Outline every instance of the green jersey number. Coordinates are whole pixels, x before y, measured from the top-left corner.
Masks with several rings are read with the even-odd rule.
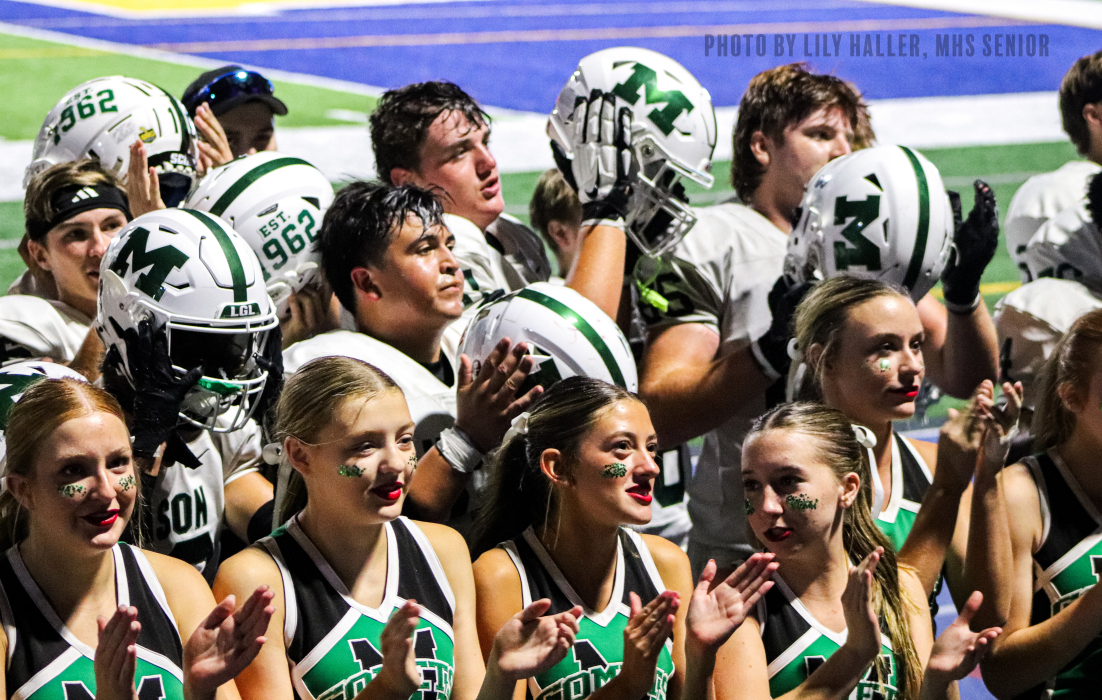
[[[95,98],[99,98],[98,104],[91,93],[84,94],[78,101],[65,107],[62,113],[59,128],[54,134],[54,144],[58,145],[62,133],[66,133],[74,127],[79,119],[87,119],[97,114],[97,103],[99,113],[117,112],[118,108],[114,103],[115,97],[112,90],[106,89],[96,93]]]
[[[840,233],[853,247],[847,246],[845,242],[835,241],[833,245],[835,262],[838,271],[846,270],[854,266],[861,266],[870,271],[881,270],[880,249],[862,234],[864,228],[877,219],[880,211],[880,195],[870,195],[867,199],[859,201],[851,201],[845,196],[836,197],[835,205],[834,225],[839,225],[851,218],[853,219]]]

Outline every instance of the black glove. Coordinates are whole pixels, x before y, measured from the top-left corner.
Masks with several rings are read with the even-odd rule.
[[[180,406],[185,396],[195,385],[202,375],[202,367],[196,367],[182,375],[174,369],[167,348],[167,337],[164,331],[154,331],[150,320],[142,320],[136,329],[123,330],[112,320],[115,330],[123,339],[126,346],[129,373],[134,387],[131,433],[133,437],[133,451],[136,456],[151,459],[162,444],[170,441],[174,454],[174,460],[190,466],[187,456],[179,454],[179,443],[183,443],[175,431],[179,421]]]
[[[630,173],[632,159],[631,138],[632,109],[623,106],[616,112],[616,95],[594,89],[587,101],[579,101],[574,113],[573,158],[569,158],[557,142],[551,142],[554,159],[564,178],[578,194],[583,204],[583,221],[604,219],[626,219],[631,194]]]
[[[760,364],[768,364],[763,368],[768,376],[771,371],[782,378],[787,375],[791,361],[788,351],[789,342],[793,335],[792,322],[796,309],[814,283],[810,281],[799,283],[792,280],[786,275],[782,275],[777,281],[768,295],[768,301],[772,317],[770,329],[755,342],[756,350],[754,354]]]
[[[957,313],[970,313],[978,305],[980,280],[985,269],[993,258],[997,249],[999,228],[997,206],[994,193],[988,185],[979,179],[974,182],[975,196],[974,205],[967,219],[962,221],[962,211],[959,193],[948,192],[953,212],[955,233],[953,238],[954,250],[941,275],[944,297],[947,308]]]
[[[277,402],[283,388],[284,378],[282,347],[282,329],[277,325],[269,332],[262,352],[256,356],[256,362],[259,368],[268,374],[265,385],[252,416],[262,430],[266,440],[272,433],[269,429],[269,423],[272,419],[271,412]]]

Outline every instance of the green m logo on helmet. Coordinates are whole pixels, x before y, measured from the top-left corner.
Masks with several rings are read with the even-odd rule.
[[[841,225],[848,217],[853,219],[840,233],[855,248],[850,248],[840,241],[834,241],[834,256],[836,269],[840,271],[848,269],[853,266],[862,266],[869,271],[881,270],[880,249],[862,234],[863,229],[878,218],[880,214],[880,195],[870,195],[864,200],[851,201],[845,196],[836,197],[834,212],[834,225]]]
[[[674,122],[683,112],[691,112],[694,108],[693,103],[679,90],[662,91],[657,86],[657,72],[638,62],[635,62],[633,72],[625,81],[616,85],[612,90],[615,95],[634,105],[640,100],[640,88],[645,88],[645,104],[667,103],[663,109],[654,108],[647,116],[667,137],[674,129]],[[618,68],[623,63],[615,63],[613,67]]]
[[[149,231],[141,226],[133,230],[109,269],[121,277],[126,275],[132,263],[134,271],[150,267],[152,268],[138,276],[135,287],[158,302],[164,294],[164,281],[173,269],[180,269],[189,259],[188,255],[170,245],[147,251]]]

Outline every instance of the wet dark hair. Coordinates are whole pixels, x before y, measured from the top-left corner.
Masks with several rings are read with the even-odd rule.
[[[550,482],[540,469],[540,457],[546,449],[556,449],[562,452],[568,471],[577,460],[581,443],[605,410],[622,400],[639,400],[635,395],[620,387],[600,380],[581,376],[573,376],[557,382],[546,391],[532,408],[528,419],[526,435],[514,435],[502,445],[490,467],[490,478],[485,494],[485,503],[475,521],[471,538],[473,559],[502,542],[520,535],[528,526],[542,524],[553,506]]]
[[[464,115],[472,128],[477,129],[490,123],[490,117],[466,92],[453,83],[445,81],[431,81],[412,84],[384,93],[370,119],[370,133],[378,177],[385,182],[392,184],[391,172],[394,167],[414,171],[420,167],[420,151],[432,123],[444,112],[458,112]]]
[[[355,294],[351,273],[354,268],[366,266],[381,267],[390,242],[394,239],[409,216],[418,217],[425,229],[443,225],[443,208],[433,193],[411,185],[393,187],[379,182],[356,181],[342,189],[325,215],[315,246],[321,257],[321,266],[329,283],[342,306],[350,311],[355,310]]]

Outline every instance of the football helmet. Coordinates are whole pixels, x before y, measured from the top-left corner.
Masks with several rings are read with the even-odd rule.
[[[536,363],[525,384],[517,391],[519,396],[537,384],[546,388],[563,378],[579,375],[601,379],[635,392],[639,389],[635,363],[627,341],[615,322],[593,303],[570,288],[540,281],[488,303],[477,312],[461,339],[460,352],[468,355],[478,366],[502,338],[507,337],[514,342],[525,342]]]
[[[131,145],[137,138],[144,142],[150,166],[158,172],[161,195],[166,205],[172,207],[183,201],[195,182],[198,151],[195,126],[180,102],[163,90],[145,81],[119,76],[109,76],[85,82],[67,93],[49,112],[35,140],[31,164],[26,168],[23,186],[27,187],[33,177],[55,164],[91,157],[123,179],[127,176]]]
[[[614,111],[618,114],[625,108],[631,111],[631,162],[628,169],[632,193],[625,222],[626,232],[645,255],[658,255],[672,248],[692,228],[696,218],[688,204],[681,179],[686,178],[709,189],[715,182],[710,170],[717,135],[716,118],[709,93],[685,68],[669,57],[647,49],[632,47],[618,47],[599,51],[583,58],[559,95],[547,125],[547,134],[571,160],[578,148],[579,120],[585,120],[587,103],[596,92],[615,95]]]
[[[8,364],[0,368],[0,465],[3,465],[6,455],[6,443],[5,434],[11,410],[30,386],[44,379],[54,379],[71,378],[84,382],[88,380],[82,375],[64,365],[52,362],[36,361],[22,361]]]
[[[208,212],[227,221],[249,245],[259,259],[266,285],[280,318],[285,318],[288,297],[308,284],[321,282],[318,272],[320,257],[313,246],[324,215],[334,198],[333,186],[319,170],[306,161],[275,152],[267,151],[241,157],[210,171],[181,206],[185,208]]]
[[[221,433],[240,429],[253,413],[269,375],[257,362],[269,339],[269,331],[278,324],[257,258],[248,245],[225,221],[204,212],[178,209],[152,211],[135,219],[112,240],[102,262],[96,329],[110,357],[118,357],[119,367],[112,368],[133,386],[124,336],[144,319],[151,319],[155,330],[164,330],[173,367],[182,373],[202,364],[204,374],[182,402],[181,417],[190,424]]]
[[[954,230],[953,213],[938,169],[922,155],[903,146],[880,146],[857,151],[831,161],[812,177],[802,201],[798,222],[789,238],[784,272],[800,282],[845,273],[878,279],[907,289],[916,303],[937,283],[950,253]]]

